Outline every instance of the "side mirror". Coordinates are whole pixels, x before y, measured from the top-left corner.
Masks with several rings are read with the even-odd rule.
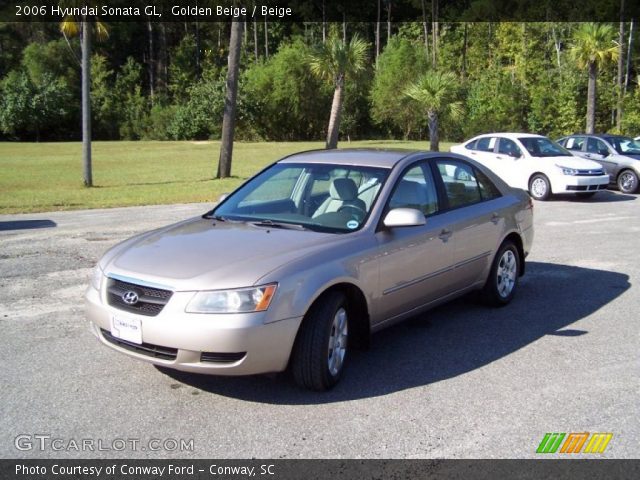
[[[396,208],[389,211],[385,217],[383,222],[386,228],[392,228],[401,227],[420,226],[426,224],[425,216],[421,211],[411,208]]]
[[[230,194],[226,193],[222,193],[219,197],[218,199],[218,203],[220,203],[225,200],[228,196]]]
[[[509,151],[508,156],[512,158],[517,159],[521,158],[521,154],[519,154],[516,152],[510,152]]]
[[[600,152],[599,150],[599,154],[603,156],[604,157],[606,157],[610,155],[609,151],[605,150],[601,150]]]

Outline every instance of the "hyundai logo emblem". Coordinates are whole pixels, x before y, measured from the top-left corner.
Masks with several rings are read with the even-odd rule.
[[[131,291],[126,291],[121,297],[124,302],[125,303],[129,305],[133,305],[137,303],[139,301],[139,297],[137,293],[134,291],[129,290]]]

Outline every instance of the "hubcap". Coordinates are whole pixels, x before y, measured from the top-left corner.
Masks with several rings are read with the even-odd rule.
[[[636,180],[633,174],[632,174],[628,172],[624,172],[620,178],[620,186],[622,190],[626,191],[630,191],[634,189],[635,187],[635,182]]]
[[[336,376],[340,371],[342,367],[347,349],[348,327],[347,314],[345,309],[341,307],[336,313],[333,319],[329,340],[328,349],[328,368],[332,376]]]
[[[547,184],[545,180],[541,178],[538,177],[532,182],[531,189],[534,196],[539,198],[545,195],[547,191]]]
[[[506,250],[500,259],[497,270],[497,288],[499,295],[503,298],[508,297],[513,290],[515,284],[517,272],[517,263],[515,255],[511,250]]]

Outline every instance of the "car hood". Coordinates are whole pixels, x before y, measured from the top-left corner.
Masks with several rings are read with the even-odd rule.
[[[102,267],[107,275],[114,274],[163,285],[177,291],[234,288],[254,285],[260,278],[277,268],[302,256],[312,255],[316,250],[325,250],[328,241],[341,243],[343,235],[257,226],[246,223],[218,222],[197,218],[138,236],[123,243],[121,248],[116,247]]]
[[[557,165],[564,167],[569,168],[584,170],[591,170],[595,169],[600,170],[602,169],[602,165],[594,161],[582,158],[575,156],[559,156],[555,157],[541,157],[546,161],[553,162]]]
[[[636,160],[640,160],[640,154],[628,154],[624,153],[626,154],[620,154],[621,157]]]

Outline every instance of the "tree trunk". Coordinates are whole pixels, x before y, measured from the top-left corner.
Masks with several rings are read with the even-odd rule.
[[[620,132],[623,113],[623,93],[624,71],[624,56],[625,52],[624,45],[625,32],[624,15],[624,0],[621,0],[620,7],[619,37],[617,75],[617,90],[618,98],[616,112],[616,125],[618,132]]]
[[[268,26],[267,19],[265,16],[264,25],[264,29],[265,49],[265,59],[268,59],[269,57],[268,35]]]
[[[634,21],[635,20],[631,19],[629,33],[628,47],[627,51],[626,66],[625,79],[624,84],[623,93],[626,94],[628,88],[630,75],[631,63],[632,49],[633,45],[634,25]]]
[[[423,31],[424,35],[425,53],[428,60],[429,57],[429,45],[428,26],[426,10],[426,4],[425,0],[421,0],[422,11],[423,21]]]
[[[90,70],[91,46],[91,25],[84,16],[81,27],[82,29],[82,92],[82,143],[83,175],[85,187],[93,187],[92,172],[91,145],[91,113],[90,90],[91,77]]]
[[[436,111],[427,111],[428,122],[430,142],[430,150],[435,152],[439,152],[439,141],[438,118]]]
[[[343,36],[343,43],[346,44],[347,42],[347,29],[346,14],[347,13],[343,12],[343,20],[342,24]]]
[[[388,44],[391,38],[391,14],[392,4],[391,0],[389,0],[387,6],[387,44]]]
[[[381,17],[381,1],[383,0],[378,0],[377,5],[377,14],[376,31],[375,35],[376,53],[376,64],[380,53],[380,45],[381,23],[380,21]]]
[[[326,142],[326,149],[333,149],[337,148],[339,136],[339,128],[340,124],[343,99],[344,80],[344,76],[341,75],[336,82],[332,104]]]
[[[438,23],[438,0],[432,0],[431,4],[432,10],[432,65],[435,69],[437,66],[438,37],[438,32],[439,28]]]
[[[326,11],[325,0],[323,0],[322,5],[322,40],[323,44],[326,43],[326,32],[327,28],[326,15]]]
[[[467,60],[468,38],[468,23],[465,21],[464,26],[463,43],[462,62],[462,66],[461,77],[463,81],[466,78],[467,64]]]
[[[231,175],[232,154],[236,114],[236,108],[238,88],[238,77],[242,43],[242,21],[232,21],[231,28],[226,85],[225,104],[224,109],[220,155],[218,167],[217,178],[225,178]]]
[[[596,99],[597,94],[596,89],[597,70],[597,66],[595,62],[590,62],[588,68],[588,76],[589,74],[588,82],[587,105],[586,128],[586,134],[593,134],[595,129],[595,121]]]
[[[254,49],[255,61],[257,62],[259,57],[258,48],[258,36],[257,23],[254,18],[253,22],[253,27],[254,45]]]
[[[155,94],[155,63],[154,59],[155,57],[153,35],[154,37],[153,28],[153,24],[149,17],[147,20],[147,26],[149,46],[149,58],[148,62],[149,80],[149,92],[152,105]]]
[[[164,22],[160,22],[160,39],[159,52],[157,56],[157,70],[156,86],[158,91],[165,91],[168,81],[167,41],[166,36],[166,27]]]

